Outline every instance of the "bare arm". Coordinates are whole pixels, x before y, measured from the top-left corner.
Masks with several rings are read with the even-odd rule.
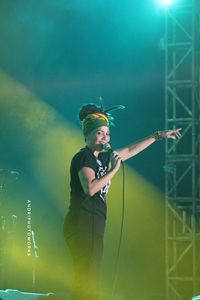
[[[148,147],[156,141],[163,138],[171,139],[175,139],[180,137],[181,136],[180,132],[181,128],[180,128],[176,130],[169,130],[161,132],[157,132],[151,136],[145,138],[139,141],[129,145],[121,149],[117,150],[117,152],[123,161],[124,161],[136,155]]]
[[[112,178],[117,172],[119,170],[121,163],[121,159],[118,154],[116,156],[112,155],[110,163],[111,168],[110,169],[107,174],[100,178],[95,178],[95,173],[93,169],[88,167],[84,167],[78,172],[79,177],[83,190],[87,195],[92,196],[104,187]]]
[[[170,130],[156,133],[153,135],[144,139],[129,145],[115,152],[111,155],[110,166],[110,170],[107,174],[100,178],[95,178],[95,173],[93,169],[88,167],[84,167],[80,170],[78,174],[83,190],[87,195],[92,196],[104,187],[112,178],[116,174],[120,167],[122,161],[124,161],[144,150],[144,149],[148,147],[157,140],[163,138],[168,138],[175,139],[181,136],[180,132],[181,128],[176,130]]]

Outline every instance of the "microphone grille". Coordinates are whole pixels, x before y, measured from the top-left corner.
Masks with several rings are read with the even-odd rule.
[[[107,151],[111,150],[111,145],[108,143],[107,143],[103,145],[103,150]]]

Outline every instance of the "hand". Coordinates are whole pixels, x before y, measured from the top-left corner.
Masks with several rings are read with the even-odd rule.
[[[111,166],[111,170],[115,170],[117,172],[119,169],[120,168],[122,159],[121,158],[117,152],[115,151],[113,152],[112,152],[110,160]]]
[[[175,140],[180,138],[181,137],[181,133],[179,132],[183,129],[181,128],[173,130],[168,130],[161,132],[159,132],[161,138],[172,139],[174,139]]]

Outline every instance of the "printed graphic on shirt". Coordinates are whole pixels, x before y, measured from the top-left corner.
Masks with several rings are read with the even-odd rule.
[[[106,165],[104,168],[100,160],[97,159],[98,166],[97,177],[98,178],[100,178],[104,176],[107,172],[106,173],[107,167]],[[107,200],[106,199],[106,195],[108,192],[111,182],[110,180],[100,191],[100,196],[103,201]]]

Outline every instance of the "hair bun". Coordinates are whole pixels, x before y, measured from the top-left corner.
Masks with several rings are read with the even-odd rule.
[[[95,104],[91,103],[89,104],[83,105],[79,112],[79,120],[81,121],[85,119],[87,115],[94,113],[102,112],[102,109],[101,108],[96,106]]]

